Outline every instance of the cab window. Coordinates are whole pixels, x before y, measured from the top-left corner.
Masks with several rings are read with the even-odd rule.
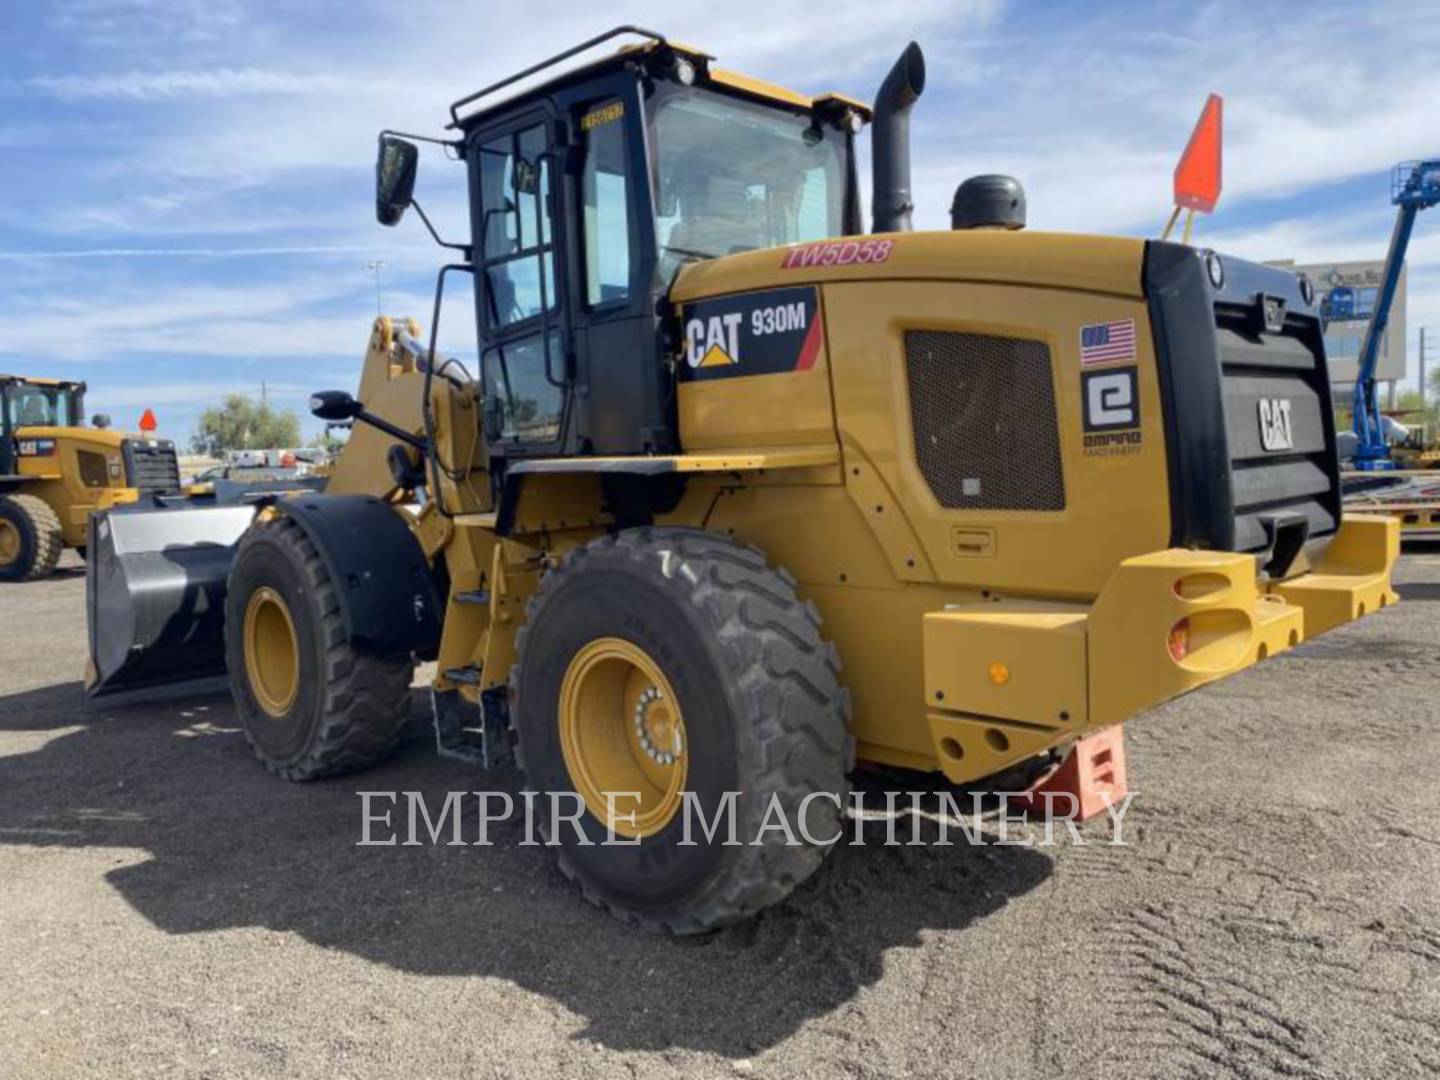
[[[498,438],[511,441],[544,443],[556,440],[560,433],[560,393],[547,376],[545,347],[539,334],[519,338],[510,343],[495,346],[486,351],[482,365],[485,399],[496,404],[499,421]],[[562,346],[557,332],[551,331],[548,341],[552,356],[557,356]]]
[[[682,262],[843,235],[847,149],[845,136],[804,116],[758,105],[695,88],[673,89],[659,97],[652,120],[655,150],[656,230],[660,247],[662,274],[667,280]]]
[[[543,126],[538,124],[482,145],[480,153],[480,177],[483,211],[479,249],[484,262],[487,325],[498,330],[554,309],[556,304],[553,251],[549,212],[550,196],[550,160],[546,155],[546,138]]]
[[[585,261],[586,305],[592,308],[628,299],[631,267],[631,253],[628,202],[628,165],[623,102],[613,100],[594,104],[584,111],[579,124],[584,142],[584,162],[582,171],[583,245]]]
[[[72,423],[67,397],[58,390],[27,385],[14,385],[6,393],[9,409],[9,419],[12,426],[47,427],[68,426]]]
[[[481,291],[482,377],[487,398],[487,428],[491,438],[517,443],[548,443],[559,439],[564,403],[565,354],[558,300],[552,220],[552,158],[545,124],[537,122],[481,143],[478,159],[481,216],[476,229],[477,286]]]

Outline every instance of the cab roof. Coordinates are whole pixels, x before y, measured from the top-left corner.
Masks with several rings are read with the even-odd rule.
[[[0,373],[0,383],[7,384],[28,384],[42,386],[64,388],[77,388],[83,386],[83,383],[72,380],[67,380],[14,375]]]
[[[520,99],[590,78],[603,71],[620,66],[637,55],[673,54],[689,61],[696,68],[696,85],[713,85],[786,108],[809,110],[837,105],[853,110],[868,122],[871,116],[870,106],[835,91],[811,97],[759,78],[711,66],[713,55],[646,29],[624,24],[462,98],[451,105],[452,128],[469,127],[501,106],[511,104]],[[509,88],[621,36],[639,36],[645,40],[622,44],[615,52],[548,74],[540,81],[520,87],[510,94],[467,112],[462,111],[482,99]]]

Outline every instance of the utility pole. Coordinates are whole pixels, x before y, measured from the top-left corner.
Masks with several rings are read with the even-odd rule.
[[[1423,325],[1419,330],[1419,388],[1420,404],[1422,413],[1426,406],[1426,329]]]
[[[1421,417],[1422,442],[1428,446],[1432,433],[1429,412],[1427,406],[1427,349],[1426,327],[1421,326],[1419,330],[1419,354],[1418,358],[1419,374],[1419,390]]]
[[[381,270],[385,267],[386,263],[382,260],[371,260],[365,265],[374,273],[375,281],[377,312],[377,316],[382,315],[383,311],[381,289]]]

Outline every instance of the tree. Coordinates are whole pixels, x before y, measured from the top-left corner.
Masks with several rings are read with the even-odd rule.
[[[1418,412],[1423,408],[1419,392],[1415,390],[1406,389],[1397,393],[1395,406],[1396,411],[1405,413]]]
[[[338,425],[328,425],[310,441],[306,446],[323,450],[327,453],[333,455],[339,452],[345,446],[347,439],[339,436],[341,432],[348,436],[348,430]]]
[[[244,394],[232,394],[227,396],[222,407],[208,409],[202,414],[192,441],[192,450],[198,454],[221,457],[231,450],[288,448],[300,445],[300,424],[298,416],[292,411],[275,411],[265,402],[258,402]]]

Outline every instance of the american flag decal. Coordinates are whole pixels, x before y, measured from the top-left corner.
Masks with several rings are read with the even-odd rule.
[[[1133,361],[1136,357],[1135,323],[1133,319],[1112,322],[1083,325],[1080,331],[1081,366],[1085,367],[1122,361]]]

